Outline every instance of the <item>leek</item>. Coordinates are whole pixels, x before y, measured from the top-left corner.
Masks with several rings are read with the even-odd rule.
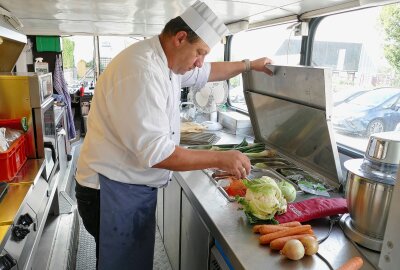
[[[272,150],[263,150],[263,151],[255,153],[248,153],[246,152],[244,153],[247,157],[252,158],[268,157],[272,157],[276,155],[276,152]]]

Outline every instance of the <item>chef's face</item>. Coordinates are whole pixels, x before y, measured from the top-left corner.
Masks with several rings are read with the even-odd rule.
[[[174,63],[173,72],[177,74],[183,74],[197,67],[200,67],[204,64],[205,56],[209,53],[210,49],[206,43],[199,38],[197,41],[190,43],[184,34],[177,44],[176,49],[177,49],[176,54],[176,60]]]

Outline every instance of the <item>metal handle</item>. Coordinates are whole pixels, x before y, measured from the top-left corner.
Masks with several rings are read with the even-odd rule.
[[[24,228],[24,227],[20,225],[17,225],[13,227],[11,232],[14,240],[19,241],[23,240],[26,236],[26,235],[30,233],[30,230],[28,228]]]
[[[381,140],[377,138],[373,137],[371,137],[368,145],[366,153],[369,157],[380,160],[384,160],[386,157],[387,151],[388,141]]]
[[[53,162],[56,163],[56,153],[54,145],[50,142],[44,142],[44,148],[47,148],[51,150],[52,158]]]

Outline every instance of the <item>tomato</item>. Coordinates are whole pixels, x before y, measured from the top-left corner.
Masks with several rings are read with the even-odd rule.
[[[244,197],[246,193],[247,188],[246,187],[243,183],[242,180],[233,180],[229,186],[225,188],[225,190],[229,196],[233,196],[233,197],[237,195],[241,197]]]

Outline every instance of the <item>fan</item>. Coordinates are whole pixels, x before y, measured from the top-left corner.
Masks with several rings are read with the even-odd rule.
[[[218,130],[222,129],[222,125],[217,122],[217,106],[225,104],[227,100],[228,92],[228,85],[226,81],[219,81],[217,82],[208,82],[203,88],[197,89],[193,89],[192,96],[193,102],[199,111],[205,113],[210,114],[210,121],[206,121],[202,123],[206,128],[208,130]]]

